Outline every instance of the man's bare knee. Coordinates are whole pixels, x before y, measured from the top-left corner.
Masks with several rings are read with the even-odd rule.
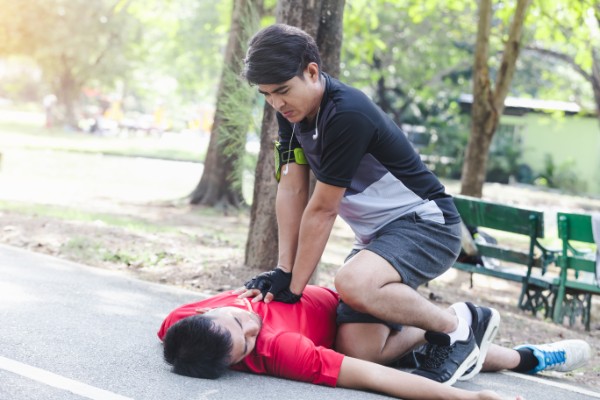
[[[342,269],[335,277],[334,284],[336,289],[342,300],[349,306],[355,310],[361,312],[365,312],[365,305],[368,304],[368,294],[373,292],[374,289],[369,286],[367,281],[362,279],[359,274],[344,273]]]

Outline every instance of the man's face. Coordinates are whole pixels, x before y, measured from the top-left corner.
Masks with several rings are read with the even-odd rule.
[[[253,350],[255,346],[257,337],[262,326],[262,320],[258,314],[242,309],[235,307],[219,307],[206,312],[205,316],[209,317],[219,326],[227,330],[231,335],[233,347],[231,353],[231,364],[235,364],[239,362]]]
[[[324,88],[323,88],[317,64],[311,63],[305,70],[303,74],[303,79],[297,76],[285,82],[276,84],[264,84],[258,85],[259,92],[264,95],[266,100],[274,109],[282,114],[286,119],[292,123],[297,123],[306,118],[310,120],[314,119],[320,104]]]

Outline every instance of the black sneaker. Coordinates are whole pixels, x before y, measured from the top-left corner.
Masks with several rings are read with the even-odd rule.
[[[490,345],[497,334],[500,322],[500,316],[497,310],[492,308],[477,306],[469,302],[464,302],[470,310],[473,316],[472,321],[471,328],[475,337],[476,343],[479,348],[479,356],[475,365],[466,372],[463,376],[458,378],[459,380],[464,381],[470,379],[480,372]]]
[[[415,369],[419,367],[421,363],[425,360],[425,352],[426,344],[417,347],[404,355],[387,366],[398,369]]]
[[[428,343],[426,346],[426,358],[417,369],[411,373],[428,378],[435,381],[451,385],[477,362],[479,351],[472,331],[470,328],[469,338],[464,341],[457,341],[453,344],[450,344],[450,338],[448,334],[429,331],[425,333],[425,338]]]

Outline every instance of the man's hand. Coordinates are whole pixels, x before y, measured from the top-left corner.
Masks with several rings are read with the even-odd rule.
[[[264,299],[265,303],[269,303],[273,300],[289,303],[294,303],[300,300],[301,296],[293,293],[289,290],[289,286],[293,273],[287,272],[280,268],[275,268],[273,270],[261,273],[245,283],[243,288],[237,290],[236,293],[241,293],[239,297],[241,298],[254,297],[253,302],[257,302]]]
[[[297,302],[301,300],[302,294],[296,294],[290,291],[289,287],[281,291],[274,296],[274,300],[277,301],[292,304]]]

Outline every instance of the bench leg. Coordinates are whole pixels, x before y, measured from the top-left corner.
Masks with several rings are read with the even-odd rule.
[[[559,324],[563,324],[565,315],[566,317],[567,315],[570,326],[574,326],[577,322],[578,318],[581,317],[581,321],[587,331],[590,331],[591,327],[591,294],[567,290],[560,305],[558,303],[558,299],[556,299],[554,314],[554,321]]]
[[[534,317],[536,316],[538,311],[544,309],[544,318],[548,318],[552,313],[552,300],[553,292],[551,289],[525,284],[523,284],[522,291],[519,300],[519,308],[525,311],[531,311]]]
[[[582,321],[585,327],[585,330],[589,332],[591,328],[591,311],[592,299],[592,295],[593,294],[589,293],[585,295],[585,306],[582,317]]]

